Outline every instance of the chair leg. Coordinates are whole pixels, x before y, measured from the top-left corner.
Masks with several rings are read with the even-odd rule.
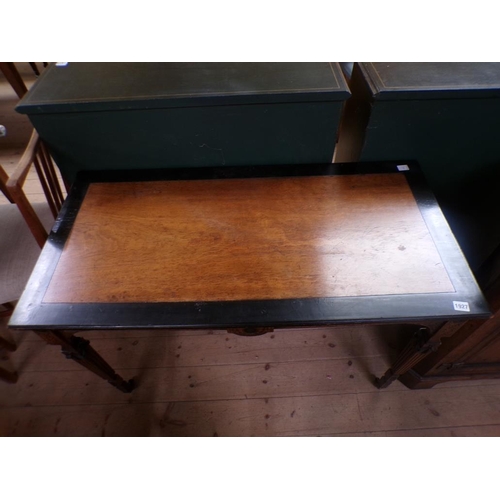
[[[9,190],[8,190],[6,185],[9,177],[1,165],[0,166],[0,190],[10,203],[14,203],[14,201],[10,194]]]

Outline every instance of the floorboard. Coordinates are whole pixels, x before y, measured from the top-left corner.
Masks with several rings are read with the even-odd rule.
[[[500,399],[498,387],[479,387],[434,390],[431,395],[420,392],[399,391],[374,394],[344,394],[203,401],[134,402],[94,404],[56,405],[4,409],[0,414],[0,433],[5,436],[28,435],[97,436],[101,435],[130,436],[329,436],[343,435],[386,436],[425,436],[480,435],[497,436],[500,429],[498,422]]]

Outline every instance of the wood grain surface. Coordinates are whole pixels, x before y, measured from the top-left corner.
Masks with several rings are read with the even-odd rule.
[[[397,174],[370,174],[333,176],[111,183],[91,184],[43,301],[72,303],[220,301],[309,297],[330,297],[451,292],[453,287],[404,176]]]

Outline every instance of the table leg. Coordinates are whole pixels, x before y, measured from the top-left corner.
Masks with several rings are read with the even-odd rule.
[[[389,370],[381,377],[375,379],[375,385],[380,389],[387,387],[401,375],[407,372],[430,353],[437,350],[441,343],[441,336],[431,335],[429,327],[421,327],[416,332],[409,343],[398,356],[398,358]]]
[[[399,355],[396,361],[388,371],[380,378],[375,378],[375,384],[379,389],[387,387],[401,375],[407,373],[418,363],[431,353],[436,351],[442,343],[443,338],[453,336],[465,323],[461,321],[438,322],[426,322],[427,326],[421,325],[405,348]]]
[[[51,345],[60,345],[62,349],[62,353],[69,359],[73,360],[107,381],[121,391],[127,393],[131,392],[134,388],[134,380],[124,381],[98,353],[90,346],[90,342],[83,338],[74,336],[72,333],[64,333],[60,331],[50,330],[35,330],[34,332]]]

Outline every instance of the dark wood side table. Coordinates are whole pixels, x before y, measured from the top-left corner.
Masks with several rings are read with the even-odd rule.
[[[24,293],[10,321],[10,328],[33,330],[49,343],[61,345],[64,353],[125,392],[133,389],[132,381],[125,382],[90,346],[88,341],[73,334],[80,329],[207,329],[225,329],[243,335],[258,335],[276,328],[357,323],[415,323],[419,334],[378,385],[384,387],[425,356],[446,332],[433,337],[432,326],[447,320],[461,321],[489,316],[489,309],[443,216],[416,163],[381,163],[220,168],[199,168],[138,171],[81,172],[62,209]]]

